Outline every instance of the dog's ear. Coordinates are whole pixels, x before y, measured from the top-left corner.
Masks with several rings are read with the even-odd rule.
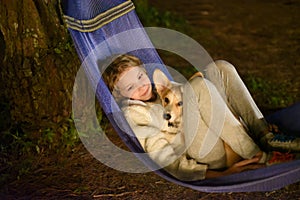
[[[160,70],[158,69],[156,69],[153,74],[153,80],[157,91],[160,96],[162,95],[163,91],[169,88],[171,88],[171,83],[167,76]]]

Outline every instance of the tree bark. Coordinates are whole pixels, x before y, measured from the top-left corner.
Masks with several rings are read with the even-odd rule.
[[[42,132],[46,129],[50,129],[58,133],[63,131],[62,127],[71,114],[71,106],[72,90],[75,76],[80,64],[67,31],[62,22],[58,1],[42,0],[0,0],[0,37],[2,53],[0,57],[3,63],[0,70],[1,78],[1,84],[4,90],[4,95],[9,102],[10,108],[11,121],[24,131],[30,132],[33,136],[40,137]]]

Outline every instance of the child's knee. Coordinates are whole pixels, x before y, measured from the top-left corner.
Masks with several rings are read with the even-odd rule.
[[[201,96],[202,102],[210,102],[211,94],[212,91],[210,90],[214,87],[212,83],[206,79],[201,77],[197,77],[190,81],[189,80],[189,84],[186,84],[184,90],[185,93],[184,98],[189,101],[191,101],[191,99],[195,99],[198,101],[200,100],[200,96]]]
[[[232,64],[227,61],[223,60],[219,60],[215,61],[215,64],[220,71],[224,73],[236,73],[236,69]]]
[[[203,77],[196,77],[186,83],[184,86],[184,96],[183,96],[185,100],[191,101],[193,99],[198,99],[200,95],[200,93],[203,93],[203,90],[204,92],[206,87],[205,80]]]
[[[196,77],[192,79],[189,81],[190,86],[193,88],[198,88],[205,84],[205,81],[203,77]]]

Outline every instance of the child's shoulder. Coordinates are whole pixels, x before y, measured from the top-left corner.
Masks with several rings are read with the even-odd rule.
[[[143,115],[147,114],[149,109],[147,103],[144,102],[139,100],[126,100],[126,102],[123,102],[122,105],[122,111],[126,114],[130,113],[130,115],[134,114],[138,114],[140,115],[145,114]]]
[[[146,106],[142,104],[131,104],[121,108],[122,109],[124,114],[127,119],[128,120],[133,122],[136,124],[148,125],[151,121],[151,118],[150,109]]]
[[[161,105],[160,104],[156,104],[152,102],[146,102],[133,100],[133,103],[132,101],[126,105],[122,107],[122,110],[126,118],[128,119],[128,118],[134,121],[140,123],[138,124],[142,123],[142,120],[145,123],[150,123],[154,118],[158,118],[159,116],[163,116],[163,109]]]

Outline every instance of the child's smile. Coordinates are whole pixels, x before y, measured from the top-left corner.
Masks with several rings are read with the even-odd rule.
[[[143,68],[139,67],[130,67],[120,75],[119,81],[116,83],[116,87],[120,92],[122,96],[137,100],[147,101],[148,100],[152,97],[152,88],[150,80]]]

